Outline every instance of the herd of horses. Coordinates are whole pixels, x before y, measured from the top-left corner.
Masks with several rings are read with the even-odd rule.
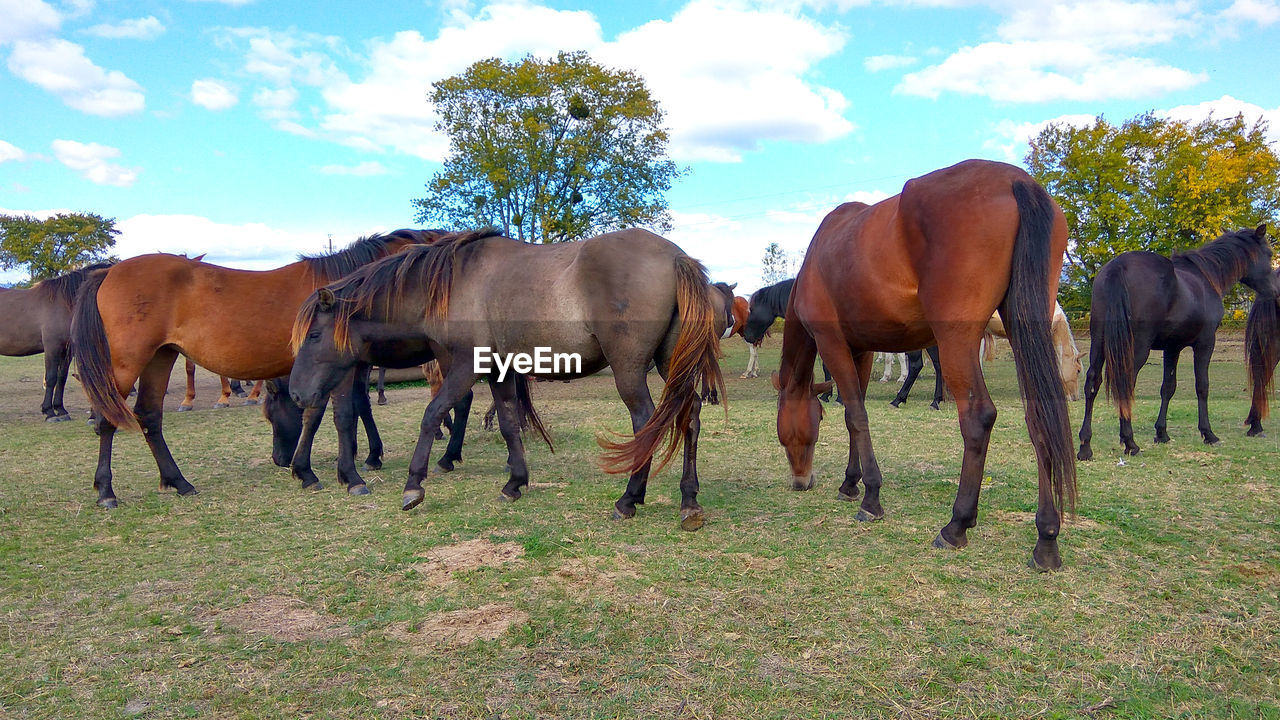
[[[522,431],[552,442],[530,399],[528,375],[487,373],[476,367],[476,348],[508,356],[549,348],[581,357],[581,365],[538,378],[570,380],[610,368],[618,394],[630,413],[632,434],[599,437],[604,471],[629,477],[612,516],[631,519],[645,500],[648,477],[682,453],[680,525],[690,531],[703,526],[697,464],[701,406],[724,395],[719,342],[737,332],[754,348],[746,376],[759,373],[755,350],[778,317],[783,317],[781,365],[771,378],[778,395],[777,432],[796,491],[815,487],[814,461],[824,394],[838,387],[850,443],[839,499],[859,503],[858,520],[882,519],[882,474],[874,452],[865,402],[875,352],[908,353],[908,375],[894,406],[904,401],[928,351],[936,368],[935,409],[946,391],[955,400],[964,450],[953,513],[933,542],[938,548],[963,548],[975,520],[995,409],[982,374],[982,350],[995,332],[1008,337],[1038,470],[1037,534],[1030,565],[1043,571],[1060,567],[1059,530],[1076,497],[1076,460],[1089,460],[1093,404],[1103,384],[1118,408],[1124,452],[1137,453],[1131,424],[1135,377],[1153,348],[1166,352],[1156,442],[1168,441],[1165,420],[1179,352],[1192,347],[1202,439],[1216,443],[1206,414],[1207,369],[1227,290],[1239,280],[1258,293],[1245,334],[1253,399],[1249,435],[1260,434],[1277,357],[1277,281],[1265,228],[1229,232],[1199,249],[1167,258],[1150,253],[1124,253],[1102,268],[1095,281],[1090,326],[1091,342],[1079,452],[1074,452],[1067,405],[1081,371],[1080,355],[1055,299],[1069,232],[1062,210],[1026,172],[1006,164],[973,159],[908,181],[900,194],[874,205],[847,202],[830,212],[818,227],[796,279],[738,299],[731,285],[711,283],[703,266],[672,243],[643,229],[627,229],[572,243],[527,245],[491,230],[464,232],[402,230],[360,239],[344,250],[263,272],[235,270],[172,254],[143,255],[5,292],[12,311],[0,329],[0,353],[46,355],[44,414],[52,420],[68,417],[61,401],[71,355],[91,405],[100,451],[93,482],[101,507],[117,507],[110,462],[117,428],[140,429],[158,465],[161,489],[196,493],[173,459],[163,432],[163,396],[179,355],[225,377],[265,380],[264,412],[273,430],[273,461],[290,468],[305,488],[321,487],[310,465],[311,441],[330,402],[339,435],[338,478],[352,495],[369,492],[355,465],[358,424],[363,421],[369,446],[364,469],[380,468],[383,450],[369,400],[369,368],[408,368],[435,361],[440,371],[411,457],[401,508],[420,505],[440,425],[450,428],[449,444],[434,470],[449,471],[460,458],[475,383],[486,378],[508,454],[503,500],[516,500],[529,480]],[[656,404],[649,391],[647,374],[654,366],[665,382]],[[814,381],[817,359],[830,379]]]

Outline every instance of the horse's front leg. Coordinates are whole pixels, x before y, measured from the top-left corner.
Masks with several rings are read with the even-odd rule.
[[[376,425],[369,396],[369,373],[367,369],[363,371],[358,370],[355,376],[355,386],[352,395],[357,416],[364,427],[369,449],[368,454],[362,466],[364,470],[379,470],[382,466],[382,460],[384,453],[384,445]]]
[[[501,491],[500,500],[517,501],[522,495],[522,488],[528,484],[529,474],[520,430],[521,422],[521,413],[516,388],[516,381],[512,375],[500,382],[491,382],[490,386],[498,417],[499,429],[508,449],[507,467],[510,477]]]
[[[1171,441],[1167,431],[1167,415],[1169,404],[1176,390],[1176,373],[1181,349],[1171,349],[1165,351],[1163,357],[1163,377],[1160,389],[1161,405],[1155,424],[1155,443],[1167,443]]]
[[[46,351],[44,360],[45,366],[45,379],[44,396],[41,408],[47,422],[59,422],[71,419],[63,406],[63,394],[70,362],[70,351],[64,344],[61,348],[50,348]]]
[[[1221,441],[1212,431],[1209,418],[1207,400],[1208,402],[1209,381],[1208,374],[1210,362],[1214,348],[1214,336],[1210,335],[1207,340],[1193,346],[1193,358],[1198,415],[1198,427],[1206,444],[1215,445]]]
[[[1090,350],[1090,364],[1087,372],[1084,393],[1085,406],[1081,426],[1078,437],[1080,442],[1077,459],[1081,461],[1090,461],[1093,457],[1093,452],[1091,448],[1092,430],[1092,417],[1096,398],[1102,383],[1102,375],[1105,362],[1101,337],[1101,330],[1093,334]]]
[[[468,390],[458,404],[452,408],[452,420],[447,410],[443,420],[450,420],[450,437],[444,453],[435,465],[435,472],[444,473],[454,471],[456,463],[462,463],[462,449],[469,416],[474,397],[474,391]],[[435,434],[436,439],[442,439],[443,435],[438,425]]]
[[[299,480],[303,489],[319,490],[323,488],[311,465],[311,453],[315,435],[322,421],[327,403],[314,407],[304,408],[301,433],[290,466],[292,476]]]
[[[967,530],[976,525],[978,504],[991,431],[995,423],[997,412],[986,388],[979,361],[978,338],[955,338],[945,344],[939,337],[940,360],[946,384],[955,397],[964,449],[958,491],[954,502],[951,520],[940,531],[933,543],[935,547],[959,549],[968,545]]]
[[[907,362],[907,369],[906,376],[896,396],[890,403],[895,408],[899,407],[907,401],[910,392],[923,368],[923,351],[914,351],[906,354]]]
[[[334,409],[334,422],[338,437],[338,456],[336,466],[339,481],[346,487],[349,494],[356,495],[364,495],[369,493],[366,483],[355,467],[354,457],[358,451],[357,440],[360,393],[367,390],[359,385],[358,379],[363,371],[367,374],[367,370],[357,366],[354,370],[348,373],[331,394],[331,399]]]
[[[409,471],[402,499],[402,510],[409,510],[421,503],[426,495],[421,484],[429,472],[430,455],[435,431],[440,425],[443,415],[452,407],[458,404],[470,390],[478,378],[474,371],[470,353],[459,353],[459,359],[452,364],[441,385],[426,408],[420,428],[420,435],[410,462]]]

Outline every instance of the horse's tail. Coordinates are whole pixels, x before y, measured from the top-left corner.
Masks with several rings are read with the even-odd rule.
[[[995,335],[988,330],[984,330],[982,342],[982,358],[984,362],[989,362],[994,361],[996,357],[995,340]]]
[[[1134,367],[1134,342],[1131,324],[1131,304],[1124,273],[1118,273],[1113,281],[1103,280],[1103,302],[1098,304],[1103,313],[1100,324],[1102,331],[1101,336],[1092,340],[1102,343],[1102,356],[1104,364],[1104,386],[1107,396],[1116,407],[1120,417],[1127,420],[1131,419],[1137,368]]]
[[[1266,419],[1269,413],[1269,399],[1274,387],[1274,372],[1280,357],[1280,338],[1277,333],[1280,322],[1277,317],[1277,298],[1260,296],[1255,301],[1249,313],[1246,329],[1246,354],[1253,400],[1249,418],[1251,423]]]
[[[516,396],[519,425],[522,430],[529,428],[536,430],[554,454],[554,445],[531,399],[529,379],[527,375],[517,374],[515,380]]]
[[[717,314],[710,301],[706,270],[698,261],[685,255],[675,257],[676,296],[680,330],[670,359],[664,390],[651,418],[631,439],[621,442],[600,438],[599,443],[605,450],[602,464],[607,473],[630,474],[638,471],[651,461],[665,435],[667,444],[654,473],[661,471],[679,449],[685,433],[694,419],[695,407],[699,405],[699,381],[708,377],[723,399],[727,414],[727,399],[724,381],[718,361],[720,355],[719,336],[715,328]]]
[[[1046,291],[1050,282],[1050,241],[1055,217],[1052,200],[1042,187],[1030,180],[1014,181],[1012,190],[1019,210],[1019,226],[1014,245],[1010,281],[1001,309],[1008,339],[1013,350],[1020,392],[1024,402],[1027,426],[1041,466],[1049,476],[1056,507],[1060,510],[1074,507],[1076,494],[1076,472],[1068,410],[1051,336],[1050,323],[1052,308]]]
[[[73,309],[71,327],[71,344],[80,380],[93,409],[117,428],[141,429],[136,417],[128,406],[116,383],[109,345],[97,300],[99,290],[109,271],[101,270],[93,272],[82,286]]]

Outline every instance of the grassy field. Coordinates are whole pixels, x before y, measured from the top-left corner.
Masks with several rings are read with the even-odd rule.
[[[961,457],[953,405],[928,409],[931,374],[901,411],[887,406],[895,386],[873,383],[867,404],[884,477],[885,520],[868,526],[853,521],[858,506],[835,501],[848,443],[840,412],[831,410],[822,424],[815,492],[792,493],[773,429],[775,398],[767,379],[738,380],[747,352],[739,340],[727,344],[730,415],[704,408],[700,475],[708,525],[697,534],[679,531],[677,478],[670,469],[650,484],[649,501],[631,522],[608,520],[624,482],[596,469],[598,432],[624,428],[626,415],[608,376],[533,388],[557,451],[529,442],[534,485],[518,504],[497,503],[505,451],[498,436],[473,427],[460,471],[430,480],[422,506],[401,513],[400,492],[424,402],[423,388],[397,388],[376,412],[388,450],[385,469],[367,474],[373,495],[351,498],[336,488],[330,464],[337,447],[330,425],[319,439],[314,461],[329,490],[309,494],[269,461],[269,427],[254,408],[167,414],[166,431],[175,456],[201,494],[186,499],[158,492],[156,467],[139,435],[116,437],[116,511],[99,510],[91,484],[98,442],[84,422],[45,425],[39,417],[40,358],[0,358],[0,625],[0,717],[487,718],[1151,717],[1280,717],[1280,450],[1275,439],[1246,439],[1240,425],[1248,408],[1238,337],[1223,343],[1212,367],[1211,413],[1222,445],[1207,448],[1198,440],[1188,352],[1170,418],[1171,445],[1152,445],[1150,428],[1158,407],[1159,359],[1140,376],[1137,411],[1143,455],[1121,464],[1114,412],[1101,406],[1095,425],[1095,461],[1081,465],[1079,514],[1062,535],[1064,571],[1040,576],[1024,567],[1034,541],[1035,473],[1007,350],[986,372],[1001,413],[993,436],[978,525],[963,552],[939,552],[928,545],[949,514]],[[68,406],[78,418],[86,403],[78,387],[68,389]],[[777,337],[762,352],[763,368],[777,367]],[[200,407],[212,403],[205,377]]]

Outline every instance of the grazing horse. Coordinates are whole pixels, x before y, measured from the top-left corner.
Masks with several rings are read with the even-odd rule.
[[[85,283],[73,312],[72,341],[82,383],[99,418],[95,427],[100,437],[99,461],[94,480],[99,506],[114,507],[118,504],[111,483],[111,451],[117,427],[141,429],[161,474],[161,489],[172,488],[184,496],[195,492],[173,459],[162,433],[163,397],[173,363],[180,352],[217,374],[245,378],[272,378],[288,375],[294,361],[288,340],[298,308],[315,288],[347,274],[360,266],[410,245],[429,241],[439,233],[405,230],[360,239],[339,253],[307,258],[271,271],[234,270],[173,255],[155,254],[134,257],[92,275]],[[335,422],[354,422],[357,414],[364,418],[370,435],[369,467],[379,467],[382,449],[372,426],[367,394],[351,392],[352,405],[335,409]],[[341,478],[355,495],[367,492],[363,480],[354,474]],[[137,380],[138,398],[132,411],[125,403],[125,392]],[[306,488],[319,483],[314,474],[300,478]],[[255,318],[251,324],[237,321],[248,313]],[[368,376],[354,381],[362,388]]]
[[[945,398],[943,377],[942,373],[938,348],[935,344],[922,351],[918,350],[910,351],[905,354],[907,358],[907,375],[894,399],[889,404],[895,408],[899,407],[907,401],[909,394],[924,367],[923,356],[927,353],[934,368],[935,378],[935,386],[934,397],[929,407],[937,411]]]
[[[1037,456],[1039,487],[1036,523],[1039,537],[1032,556],[1032,566],[1045,570],[1061,567],[1057,542],[1061,512],[1074,501],[1076,483],[1066,402],[1057,376],[1048,323],[1068,234],[1065,218],[1050,196],[1021,169],[1001,163],[972,160],[908,181],[900,194],[872,206],[846,202],[826,216],[815,234],[797,278],[786,317],[780,368],[773,381],[779,389],[777,432],[789,462],[793,488],[806,489],[814,484],[813,461],[821,412],[813,382],[814,358],[821,354],[842,391],[850,440],[848,463],[838,497],[853,501],[860,480],[866,485],[858,520],[877,520],[885,514],[880,502],[881,472],[872,450],[865,401],[874,350],[907,351],[937,343],[945,382],[955,397],[964,447],[959,486],[950,521],[933,541],[936,548],[961,548],[967,544],[967,530],[976,525],[978,501],[990,435],[996,416],[979,364],[979,346],[986,321],[998,307],[1010,331],[1029,434]]]
[[[1254,331],[1261,337],[1274,336],[1276,326],[1275,291],[1272,274],[1271,251],[1264,224],[1253,230],[1245,229],[1228,232],[1196,249],[1169,257],[1146,251],[1125,252],[1109,261],[1098,272],[1092,285],[1090,366],[1086,377],[1084,418],[1079,433],[1080,446],[1077,457],[1082,461],[1093,458],[1091,418],[1096,395],[1105,378],[1107,393],[1118,409],[1124,455],[1138,455],[1140,450],[1133,438],[1132,409],[1137,374],[1153,349],[1163,351],[1164,375],[1160,390],[1161,406],[1155,424],[1155,443],[1167,443],[1167,409],[1176,388],[1176,368],[1181,350],[1192,347],[1198,411],[1198,427],[1206,445],[1220,442],[1211,429],[1208,413],[1208,368],[1224,312],[1223,295],[1238,281],[1257,292],[1259,312]],[[1258,385],[1256,374],[1251,374],[1255,389]]]
[[[1277,312],[1280,297],[1274,301],[1258,297],[1250,311],[1246,327],[1246,356],[1250,373],[1252,401],[1250,411],[1245,421],[1249,428],[1246,434],[1251,437],[1266,437],[1261,422],[1268,416],[1270,395],[1273,391],[1273,380],[1275,368],[1280,360],[1280,335],[1267,327],[1267,315]],[[1274,287],[1280,293],[1280,269],[1273,274]],[[1259,304],[1270,302],[1270,307]]]
[[[749,313],[750,304],[748,299],[737,295],[733,301],[733,308],[734,324],[730,335],[741,335]],[[741,379],[755,378],[759,377],[759,362],[758,355],[763,339],[753,343],[748,343],[749,349],[749,358],[746,370],[740,375]]]
[[[1080,399],[1079,376],[1083,368],[1080,360],[1085,353],[1078,350],[1066,315],[1060,304],[1055,301],[1055,306],[1051,329],[1055,351],[1058,359],[1059,374],[1068,398],[1073,401]],[[997,312],[989,319],[983,338],[983,361],[994,360],[994,341],[996,337],[1007,338],[1007,333]]]
[[[750,299],[748,316],[741,333],[744,340],[750,344],[758,347],[776,320],[785,316],[795,279],[791,278],[757,290]],[[824,361],[823,366],[824,382],[832,379]],[[820,394],[821,401],[829,401],[831,397],[830,391]]]
[[[498,407],[501,430],[509,450],[510,477],[501,493],[506,500],[518,499],[529,478],[516,414],[523,406],[513,374],[484,367],[482,360],[536,356],[546,350],[571,361],[537,375],[557,379],[579,378],[611,366],[617,390],[630,411],[634,436],[624,441],[599,440],[605,449],[604,468],[610,473],[630,473],[627,489],[615,504],[614,518],[632,518],[644,500],[651,462],[666,437],[659,469],[684,445],[684,472],[681,479],[681,528],[696,531],[705,521],[696,499],[698,488],[696,460],[700,408],[699,383],[707,376],[723,393],[723,381],[717,361],[721,320],[703,266],[664,238],[632,228],[580,241],[549,245],[527,244],[488,232],[457,234],[388,258],[313,294],[300,310],[292,339],[297,355],[290,381],[294,401],[313,406],[373,344],[416,332],[426,335],[435,354],[449,358],[444,380],[425,411],[404,491],[402,509],[414,509],[422,500],[434,433],[445,411],[467,393],[478,378],[487,374]],[[655,409],[645,375],[651,361],[667,382]]]
[[[62,403],[71,359],[69,343],[72,308],[77,293],[87,277],[94,271],[110,267],[110,263],[99,263],[39,282],[28,288],[0,288],[0,304],[5,308],[0,323],[0,355],[26,356],[44,352],[44,395],[41,408],[47,422],[60,422],[72,419]]]

